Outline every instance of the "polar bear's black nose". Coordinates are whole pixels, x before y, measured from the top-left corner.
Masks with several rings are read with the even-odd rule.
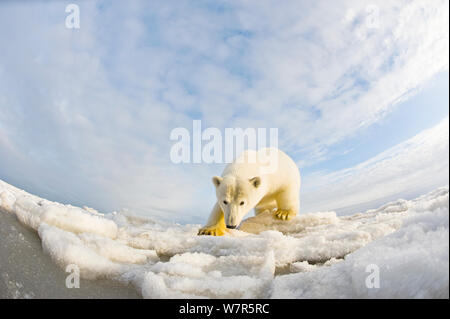
[[[236,228],[235,224],[234,226],[228,225],[225,226],[229,229],[235,229]]]

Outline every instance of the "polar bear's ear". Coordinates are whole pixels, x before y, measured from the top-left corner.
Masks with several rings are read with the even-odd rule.
[[[256,188],[258,188],[261,183],[261,181],[260,177],[255,177],[249,180],[252,185]]]
[[[224,178],[217,176],[215,176],[212,178],[213,184],[216,186],[214,187],[218,187],[222,181],[223,179]]]

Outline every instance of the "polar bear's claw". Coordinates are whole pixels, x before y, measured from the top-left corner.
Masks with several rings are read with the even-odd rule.
[[[296,215],[294,211],[290,210],[282,210],[280,209],[276,211],[275,215],[278,219],[285,220],[289,220],[293,218]]]
[[[201,228],[198,232],[198,235],[203,235],[218,236],[222,236],[226,233],[225,232],[221,227],[213,226],[211,227],[205,227]]]

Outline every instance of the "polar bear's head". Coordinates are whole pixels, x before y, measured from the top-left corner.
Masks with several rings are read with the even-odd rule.
[[[254,177],[250,179],[239,179],[233,176],[223,176],[225,177],[214,176],[212,180],[216,188],[216,192],[217,200],[224,214],[225,223],[227,228],[234,229],[239,225],[245,215],[252,209],[253,209],[260,199],[259,197],[261,181],[261,177]]]

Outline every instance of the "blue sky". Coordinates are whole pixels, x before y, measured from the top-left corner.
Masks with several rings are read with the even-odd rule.
[[[192,120],[201,119],[203,127],[279,128],[279,147],[294,158],[302,173],[301,212],[333,210],[344,213],[374,207],[390,199],[415,196],[448,183],[448,72],[449,34],[448,1],[398,1],[374,4],[369,1],[282,1],[229,1],[130,1],[124,2],[80,1],[80,29],[68,29],[64,26],[66,1],[0,2],[0,179],[52,200],[109,211],[126,208],[139,213],[182,222],[202,222],[208,215],[215,196],[210,176],[220,174],[223,165],[190,164],[176,165],[170,161],[170,131],[177,127],[192,128]]]
[[[397,144],[415,135],[423,130],[435,126],[441,119],[448,117],[449,107],[449,77],[448,72],[442,72],[425,84],[421,91],[411,98],[397,106],[393,111],[379,122],[371,126],[362,132],[357,136],[343,140],[343,141],[334,145],[334,151],[338,154],[331,158],[308,167],[305,173],[309,171],[324,170],[335,170],[344,168],[355,165],[376,155],[384,150]]]

